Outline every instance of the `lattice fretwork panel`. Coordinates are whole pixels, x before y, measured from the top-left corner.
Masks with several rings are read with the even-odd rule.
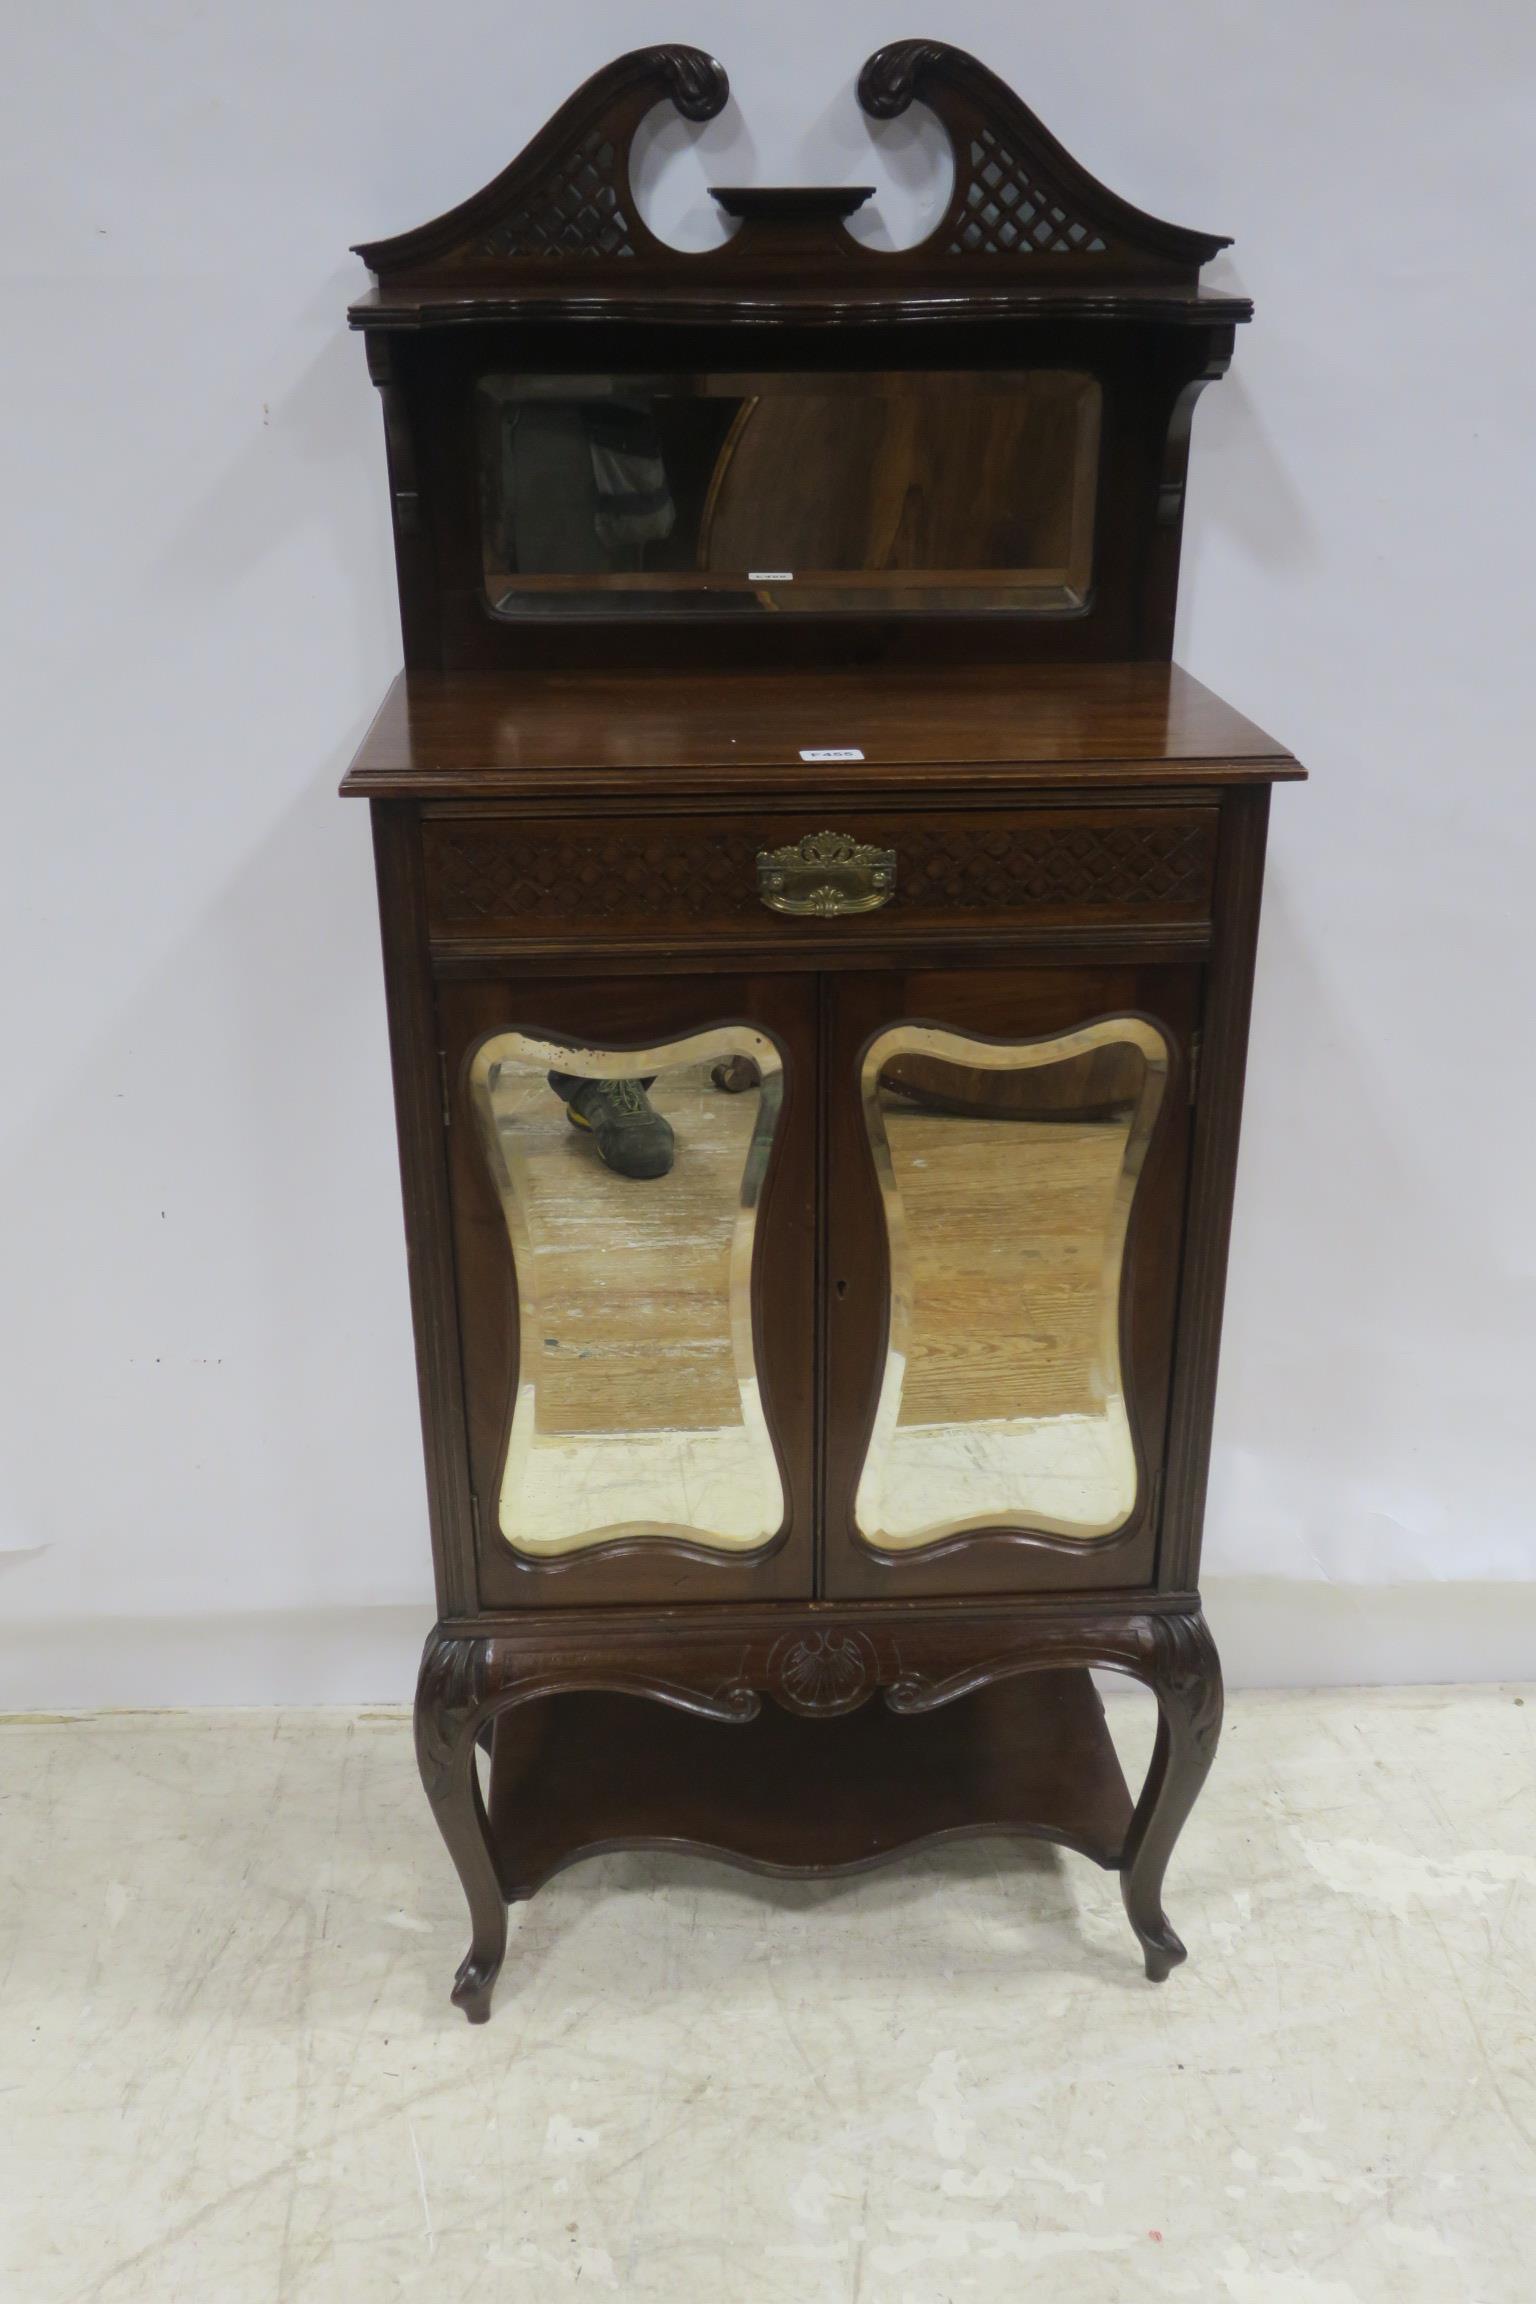
[[[684,919],[707,920],[756,905],[756,845],[747,831],[680,839],[669,830],[570,833],[531,827],[460,834],[434,828],[428,837],[428,875],[434,916],[458,924],[502,919],[577,929]]]
[[[1214,826],[1137,822],[1118,825],[1054,825],[1031,829],[935,829],[916,850],[910,842],[902,859],[905,899],[911,907],[949,911],[997,910],[1000,914],[1027,905],[1185,905],[1202,901],[1209,894],[1214,862]]]
[[[572,256],[629,257],[635,253],[628,219],[620,195],[616,150],[613,143],[596,130],[546,179],[535,198],[485,236],[482,252],[497,258],[555,258]]]
[[[535,822],[503,825],[431,823],[423,829],[429,910],[435,927],[457,936],[481,930],[581,937],[748,922],[765,934],[776,933],[758,894],[756,852],[783,843],[785,825],[756,828],[746,822],[688,829],[669,823],[582,828]],[[898,855],[896,893],[889,909],[869,919],[878,933],[903,916],[928,922],[993,915],[1000,923],[1027,913],[1079,908],[1186,915],[1207,906],[1214,876],[1215,810],[1200,810],[1195,820],[1160,810],[1109,821],[951,822],[938,815],[874,827],[878,837],[893,839]]]
[[[959,196],[953,218],[953,236],[948,254],[1104,254],[1107,242],[1093,227],[1074,217],[1051,191],[1032,182],[1026,169],[992,131],[983,126],[969,144],[970,176]]]

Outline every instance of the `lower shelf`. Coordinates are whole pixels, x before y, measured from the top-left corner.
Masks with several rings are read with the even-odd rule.
[[[982,1832],[1019,1833],[1068,1845],[1108,1868],[1118,1867],[1133,1808],[1089,1671],[1073,1668],[1021,1674],[925,1714],[897,1716],[877,1698],[852,1713],[822,1721],[791,1714],[770,1700],[746,1723],[707,1721],[656,1701],[623,1695],[565,1692],[503,1712],[495,1725],[489,1814],[504,1894],[509,1901],[528,1897],[553,1874],[582,1857],[624,1848],[702,1852],[772,1875],[803,1876],[858,1870],[924,1842]]]

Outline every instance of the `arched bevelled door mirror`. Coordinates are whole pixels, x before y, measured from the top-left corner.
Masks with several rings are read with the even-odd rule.
[[[1086,1545],[1124,1528],[1138,1508],[1143,1478],[1124,1363],[1126,1244],[1139,1182],[1166,1090],[1171,1051],[1160,1027],[1140,1016],[1120,1014],[1036,1042],[1006,1044],[920,1023],[897,1025],[874,1038],[861,1066],[862,1109],[882,1204],[889,1268],[889,1320],[879,1399],[854,1498],[857,1538],[887,1554],[912,1555],[974,1530],[1019,1530]]]
[[[737,1025],[621,1053],[504,1031],[482,1042],[470,1066],[470,1095],[513,1255],[519,1322],[517,1373],[495,1511],[501,1537],[529,1559],[557,1558],[622,1537],[664,1536],[722,1553],[744,1553],[772,1542],[784,1522],[785,1490],[761,1400],[751,1290],[758,1209],[783,1097],[781,1055],[768,1035]]]

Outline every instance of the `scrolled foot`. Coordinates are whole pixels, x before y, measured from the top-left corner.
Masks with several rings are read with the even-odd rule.
[[[451,1995],[452,2004],[461,2009],[471,2024],[483,2024],[489,2019],[494,1988],[502,1966],[505,1948],[505,1933],[503,1929],[501,1945],[493,1951],[477,1950],[473,1945],[458,1969]]]
[[[1130,1877],[1122,1875],[1122,1892],[1131,1926],[1143,1951],[1146,1977],[1155,1984],[1165,1981],[1173,1968],[1187,1960],[1186,1947],[1171,1927],[1160,1909],[1149,1915],[1139,1913]]]

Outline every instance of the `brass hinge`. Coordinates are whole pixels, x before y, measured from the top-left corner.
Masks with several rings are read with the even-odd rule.
[[[450,1100],[446,1051],[439,1048],[438,1054],[440,1077],[442,1123],[445,1129],[451,1126],[451,1104]]]
[[[1187,1050],[1188,1103],[1193,1106],[1197,1099],[1203,1039],[1202,1031],[1197,1029],[1190,1034]]]

